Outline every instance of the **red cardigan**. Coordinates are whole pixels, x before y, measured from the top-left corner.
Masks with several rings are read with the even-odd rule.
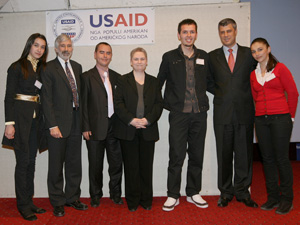
[[[278,63],[275,67],[273,71],[275,78],[267,82],[263,86],[257,82],[255,70],[251,72],[250,80],[253,98],[255,102],[256,109],[255,116],[267,115],[282,114],[290,113],[292,118],[294,118],[297,106],[299,93],[298,93],[297,88],[292,75],[288,68],[282,63]],[[286,98],[285,92],[288,96]]]

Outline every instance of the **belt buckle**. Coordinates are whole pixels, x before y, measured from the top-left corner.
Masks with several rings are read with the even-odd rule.
[[[36,102],[39,103],[40,103],[40,95],[38,93],[36,96]]]

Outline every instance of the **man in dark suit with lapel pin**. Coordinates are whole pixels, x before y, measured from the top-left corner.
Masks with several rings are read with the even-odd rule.
[[[74,61],[70,60],[73,50],[73,45],[69,36],[62,34],[55,39],[55,50],[58,57],[47,63],[46,69],[41,75],[43,83],[42,94],[42,106],[45,116],[46,126],[49,130],[48,139],[49,164],[48,173],[48,189],[50,202],[54,208],[53,212],[55,216],[65,216],[64,205],[72,207],[78,210],[85,210],[88,208],[86,204],[81,203],[79,199],[81,192],[80,187],[82,175],[81,150],[82,138],[81,134],[80,113],[81,104],[80,97],[80,75],[82,71],[81,65]],[[65,186],[64,183],[63,168],[65,172]]]
[[[86,140],[86,144],[88,149],[89,169],[89,175],[91,203],[91,207],[98,207],[100,203],[100,199],[103,195],[102,189],[103,185],[103,165],[105,148],[109,167],[108,171],[110,178],[109,186],[110,192],[110,197],[115,204],[123,204],[121,197],[122,160],[122,155],[119,140],[114,137],[113,128],[113,124],[115,120],[114,111],[113,98],[117,81],[121,75],[108,68],[112,58],[112,48],[107,42],[101,42],[95,47],[94,57],[96,61],[96,66],[81,75],[82,87],[82,127],[83,135]]]
[[[236,43],[237,29],[236,23],[231,17],[220,21],[218,25],[219,36],[223,46],[209,53],[210,59],[210,68],[215,83],[214,106],[214,128],[216,140],[218,167],[218,187],[221,193],[218,203],[218,207],[226,207],[235,195],[237,201],[243,202],[246,206],[255,208],[259,206],[250,197],[249,189],[252,180],[253,138],[254,106],[250,86],[250,73],[255,67],[255,62],[251,55],[250,48],[241,46]],[[234,172],[234,180],[233,177],[233,170]]]

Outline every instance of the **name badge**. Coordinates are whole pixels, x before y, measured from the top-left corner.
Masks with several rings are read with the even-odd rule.
[[[204,65],[204,59],[197,58],[196,60],[196,64],[203,65]]]
[[[41,89],[42,85],[42,83],[40,81],[36,80],[34,85],[39,89]]]

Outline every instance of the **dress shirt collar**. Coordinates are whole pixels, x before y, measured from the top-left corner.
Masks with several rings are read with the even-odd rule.
[[[236,61],[237,51],[238,51],[238,47],[237,42],[231,49],[233,50],[232,52],[234,57],[234,61]],[[223,50],[227,61],[228,61],[229,54],[230,54],[228,50],[230,49],[231,48],[229,48],[225,46],[223,46]]]
[[[68,66],[70,69],[71,66],[69,58],[67,61],[66,61],[60,57],[58,55],[57,57],[60,63],[64,69],[65,71],[65,63],[68,62]]]
[[[237,53],[238,47],[237,43],[231,48],[233,51],[231,52],[234,54],[236,54]],[[229,55],[229,51],[228,51],[230,48],[226,47],[228,46],[223,46],[223,50],[225,55]]]
[[[269,72],[265,72],[265,74],[263,77],[261,71],[260,63],[258,63],[256,68],[255,71],[256,78],[258,83],[262,85],[263,87],[266,81],[267,82],[275,78],[276,77],[273,73],[274,68],[270,71]]]
[[[188,58],[193,58],[195,55],[197,51],[197,49],[195,45],[193,45],[193,50],[194,50],[193,54],[189,57],[185,55],[184,55],[181,44],[180,44],[178,48],[179,52],[184,56]]]
[[[98,71],[103,82],[104,82],[105,76],[104,77],[104,72],[107,72],[107,76],[109,79],[109,69],[107,69],[109,68],[105,69],[97,65],[96,66],[96,67]]]

